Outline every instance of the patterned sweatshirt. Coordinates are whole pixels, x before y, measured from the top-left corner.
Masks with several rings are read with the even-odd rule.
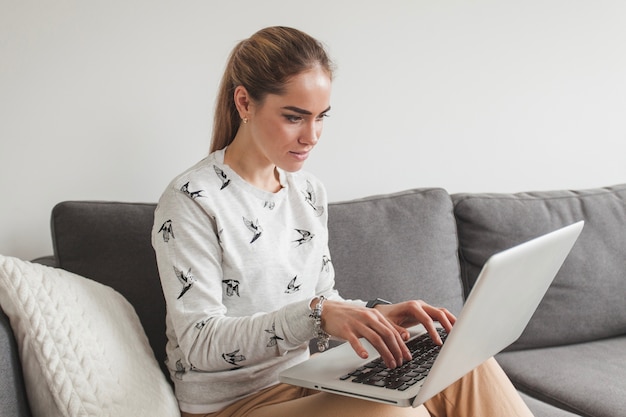
[[[341,299],[334,289],[334,273],[328,249],[326,192],[321,183],[312,176],[303,172],[289,173],[279,170],[282,189],[276,193],[266,192],[247,183],[223,162],[224,150],[213,153],[174,179],[163,193],[156,208],[152,239],[167,307],[167,361],[181,410],[193,413],[214,412],[246,396],[277,383],[279,371],[308,358],[308,342],[314,333],[313,320],[309,318],[311,299],[322,294],[330,299]]]

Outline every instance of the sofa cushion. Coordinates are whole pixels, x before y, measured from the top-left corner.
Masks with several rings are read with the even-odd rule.
[[[575,414],[569,411],[559,408],[528,395],[520,391],[520,396],[524,401],[535,417],[579,417],[579,414]]]
[[[567,346],[534,349],[501,353],[496,358],[517,388],[536,398],[584,416],[603,417],[626,416],[626,383],[626,362],[623,355],[626,350],[626,336]]]
[[[0,256],[0,304],[8,316],[19,347],[29,401],[34,415],[56,416],[121,415],[173,416],[178,414],[178,406],[171,387],[159,368],[144,332],[133,308],[122,296],[111,288],[60,269],[22,261],[15,258]]]
[[[526,330],[512,348],[529,348],[581,342],[625,334],[626,324],[626,219],[626,184],[607,188],[576,191],[552,191],[510,194],[453,194],[459,237],[459,247],[462,273],[466,288],[471,288],[482,266],[491,254],[565,225],[585,219],[585,226],[578,240],[530,322]]]
[[[394,301],[421,299],[432,304],[445,307],[456,313],[460,311],[463,301],[457,252],[456,226],[452,210],[452,202],[447,192],[441,189],[416,189],[403,192],[329,204],[329,247],[336,274],[336,287],[343,296],[351,298],[370,299],[378,297]]]
[[[135,308],[164,374],[169,375],[164,365],[166,340],[165,331],[165,303],[160,283],[155,256],[151,243],[151,232],[156,204],[85,201],[69,201],[60,203],[53,208],[51,222],[54,250],[57,260],[57,266],[112,287],[123,295]]]

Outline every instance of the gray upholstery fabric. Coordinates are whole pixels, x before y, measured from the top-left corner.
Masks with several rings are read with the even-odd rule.
[[[38,257],[38,258],[31,260],[31,262],[52,267],[58,267],[56,259],[53,255],[49,255],[49,256]]]
[[[164,365],[166,340],[165,331],[165,305],[156,264],[156,259],[151,243],[151,232],[156,204],[105,202],[84,202],[61,202],[53,208],[52,215],[53,244],[58,266],[64,269],[112,287],[126,297],[135,308],[144,328],[156,357],[164,372],[169,377]]]
[[[506,352],[497,356],[498,361],[518,388],[539,399],[584,416],[605,417],[626,416],[626,385],[625,381],[626,369],[626,336],[614,338],[567,346]]]
[[[455,312],[459,311],[463,301],[456,249],[456,227],[452,213],[452,203],[448,194],[442,189],[414,190],[387,196],[379,196],[350,202],[334,203],[329,206],[330,247],[333,264],[337,272],[337,287],[345,297],[366,299],[380,297],[395,301],[411,298],[422,298],[434,304],[445,306]],[[154,253],[149,240],[155,204],[72,201],[59,203],[52,211],[53,241],[57,266],[111,286],[125,296],[135,307],[158,360],[161,364],[165,356],[165,308]],[[379,279],[361,279],[374,275]]]
[[[378,297],[395,302],[410,299],[423,299],[431,304],[443,306],[456,313],[460,311],[463,301],[457,253],[456,226],[452,211],[452,203],[447,191],[439,189],[416,189],[399,193],[331,204],[329,208],[329,243],[332,261],[336,271],[336,285],[342,295],[349,298],[372,299]]]
[[[466,288],[471,287],[481,267],[491,254],[578,220],[585,220],[585,227],[580,237],[521,338],[514,344],[513,348],[539,347],[583,342],[626,334],[626,226],[626,184],[609,188],[575,191],[560,191],[508,194],[453,194],[458,230],[461,268]]]
[[[539,346],[585,340],[625,333],[624,278],[626,258],[626,189],[626,185],[608,189],[516,194],[458,194],[453,196],[458,220],[453,217],[452,198],[442,189],[422,189],[331,204],[329,208],[330,251],[337,276],[337,287],[345,297],[367,299],[379,297],[395,301],[416,298],[447,307],[458,314],[463,302],[461,272],[466,285],[471,285],[484,261],[494,252],[581,218],[587,221],[583,235],[546,298],[520,346]],[[162,363],[165,356],[165,307],[150,239],[155,204],[103,202],[64,202],[55,207],[52,214],[53,243],[56,257],[55,261],[45,258],[37,261],[63,268],[112,286],[126,297],[136,309],[158,360]],[[620,405],[625,397],[623,378],[626,372],[624,337],[559,348],[542,349],[552,354],[547,357],[541,356],[538,350],[510,351],[497,358],[521,389],[529,394],[523,397],[537,417],[572,417],[571,409],[589,416],[626,415]],[[29,416],[14,345],[4,344],[13,336],[0,314],[0,396],[0,415]],[[591,370],[599,355],[610,359],[610,369]],[[457,226],[460,240],[461,270],[458,263]],[[592,383],[575,382],[580,373]],[[10,358],[6,370],[2,361]]]
[[[579,416],[579,414],[575,414],[569,411],[561,409],[549,404],[536,399],[525,394],[520,391],[520,395],[531,411],[535,417],[574,417]]]
[[[31,414],[26,396],[22,372],[21,364],[15,339],[8,318],[0,308],[0,412],[0,416],[30,417]]]

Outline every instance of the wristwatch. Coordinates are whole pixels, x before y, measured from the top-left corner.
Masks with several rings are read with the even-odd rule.
[[[379,298],[377,298],[373,300],[369,300],[366,305],[367,308],[373,308],[377,305],[382,304],[387,305],[392,303],[386,300]]]

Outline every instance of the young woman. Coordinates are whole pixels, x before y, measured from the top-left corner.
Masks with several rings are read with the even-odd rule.
[[[284,27],[270,27],[262,30],[237,45],[231,54],[219,89],[210,155],[171,181],[160,200],[155,215],[153,241],[167,307],[168,365],[183,416],[249,417],[312,416],[477,416],[527,416],[531,414],[497,364],[491,359],[418,409],[402,408],[279,384],[278,372],[308,358],[308,341],[316,336],[323,347],[329,335],[348,341],[359,356],[368,357],[358,338],[368,339],[378,351],[388,367],[394,368],[412,357],[403,342],[409,336],[405,328],[421,322],[437,343],[441,343],[434,326],[436,320],[449,331],[456,319],[447,310],[416,301],[367,308],[365,302],[343,300],[334,288],[334,272],[328,246],[326,191],[319,180],[300,170],[321,136],[323,122],[329,113],[333,67],[321,43],[301,31]]]

